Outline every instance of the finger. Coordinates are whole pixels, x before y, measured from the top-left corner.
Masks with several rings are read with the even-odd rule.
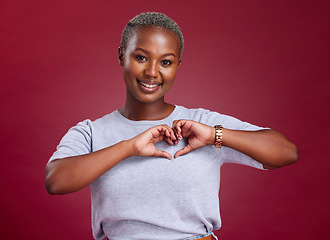
[[[170,127],[171,134],[171,138],[173,141],[177,141],[177,137],[173,129],[171,128]]]
[[[177,138],[173,129],[168,126],[167,126],[169,134],[170,134],[170,138],[173,140],[177,140]]]
[[[176,133],[177,139],[181,140],[183,139],[182,134],[181,128],[184,123],[184,120],[177,120],[173,122],[173,127],[172,127],[175,133]]]
[[[162,126],[164,127],[165,131],[165,136],[172,140],[173,141],[177,140],[177,139],[174,132],[172,128],[171,128],[167,125]]]
[[[179,128],[181,137],[184,138],[190,137],[194,132],[193,124],[197,122],[195,122],[191,120],[181,120],[177,123],[177,127],[175,128]]]
[[[172,129],[174,129],[176,127],[178,120],[174,120],[172,124]]]
[[[184,155],[194,150],[193,149],[189,144],[183,148],[179,150],[175,153],[174,158],[176,158],[182,155]]]
[[[163,125],[159,125],[159,126],[154,127],[153,132],[152,130],[153,139],[157,141],[156,142],[163,140],[164,138],[170,136],[170,134],[168,130],[169,127],[167,125],[167,127]]]
[[[165,134],[167,138],[172,138],[172,135],[169,129],[167,127],[165,130]]]
[[[174,141],[170,138],[169,137],[165,137],[165,141],[169,143],[170,145],[174,145]]]
[[[163,151],[156,149],[156,150],[153,156],[167,158],[170,160],[172,159],[172,158],[171,154],[165,151]]]
[[[155,142],[155,143],[160,141],[164,139],[167,142],[171,145],[173,145],[176,143],[177,139],[174,132],[172,128],[171,128],[167,125],[161,125],[154,127],[153,139]]]

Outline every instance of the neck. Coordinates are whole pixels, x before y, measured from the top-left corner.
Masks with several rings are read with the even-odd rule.
[[[159,101],[151,103],[147,103],[136,101],[137,100],[132,101],[128,98],[126,97],[125,105],[118,111],[125,117],[131,120],[137,121],[144,120],[159,120],[163,119],[167,117],[171,114],[175,107],[174,105],[169,104],[164,101],[164,99],[160,99]]]

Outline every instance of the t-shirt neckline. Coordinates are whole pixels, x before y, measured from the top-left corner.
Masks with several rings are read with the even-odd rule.
[[[114,112],[116,116],[122,120],[123,121],[127,123],[134,124],[146,124],[155,123],[160,122],[158,123],[164,122],[169,119],[173,117],[176,113],[178,110],[179,106],[175,105],[173,106],[175,107],[174,109],[170,114],[170,115],[165,118],[158,120],[142,120],[134,121],[136,120],[131,120],[125,117],[117,110]]]

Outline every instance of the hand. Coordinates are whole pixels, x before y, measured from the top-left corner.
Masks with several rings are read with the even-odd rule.
[[[183,148],[177,151],[174,156],[176,158],[180,156],[205,146],[208,145],[213,145],[215,140],[215,131],[214,127],[211,127],[201,123],[190,120],[177,120],[173,122],[173,127],[172,127],[177,136],[178,140],[182,140],[184,138],[188,138],[188,145],[187,145]]]
[[[130,141],[134,150],[135,155],[138,156],[153,157],[151,156],[158,157],[164,157],[172,160],[172,155],[167,152],[156,149],[154,144],[158,142],[163,140],[167,141],[170,145],[173,145],[178,143],[178,141],[174,133],[173,129],[166,125],[160,125],[151,128],[131,139]]]

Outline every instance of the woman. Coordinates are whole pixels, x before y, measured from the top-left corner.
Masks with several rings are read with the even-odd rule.
[[[261,128],[228,116],[202,109],[190,109],[166,103],[164,97],[167,91],[171,88],[181,61],[183,46],[183,38],[180,29],[173,20],[160,13],[143,13],[132,19],[124,29],[118,55],[120,64],[123,68],[123,75],[126,86],[126,101],[122,108],[94,121],[86,120],[71,128],[61,141],[57,149],[46,166],[46,186],[49,194],[67,194],[91,185],[93,235],[96,240],[106,237],[112,240],[135,239],[211,239],[211,232],[221,227],[218,193],[220,184],[220,166],[227,162],[243,164],[261,169],[278,168],[295,162],[298,157],[296,146],[275,130]]]

